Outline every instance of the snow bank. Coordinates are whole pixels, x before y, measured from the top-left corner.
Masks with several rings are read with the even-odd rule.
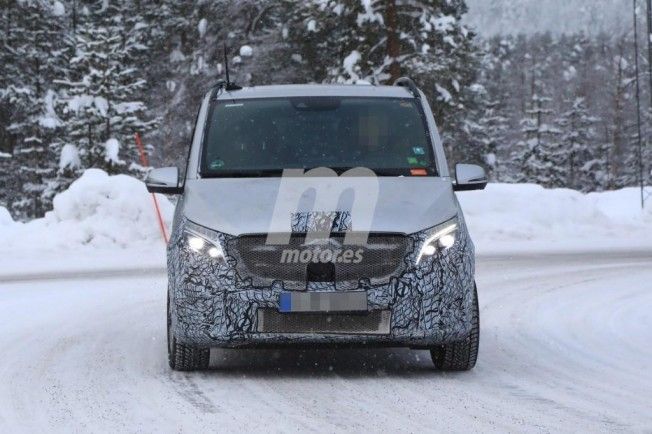
[[[72,183],[69,189],[54,198],[53,210],[47,213],[45,217],[25,223],[13,222],[4,208],[0,208],[0,255],[5,258],[8,253],[30,252],[37,255],[43,252],[54,251],[63,253],[86,248],[101,249],[121,249],[154,246],[159,249],[164,246],[153,208],[151,196],[141,181],[125,175],[110,176],[98,169],[87,169],[79,179]],[[167,225],[171,223],[173,206],[165,197],[159,195],[158,200]]]
[[[141,181],[125,175],[110,176],[101,170],[89,169],[66,191],[54,198],[54,209],[43,218],[26,223],[14,222],[5,208],[0,209],[0,276],[38,270],[42,272],[60,273],[64,270],[111,269],[165,267],[165,248],[152,205],[152,198]],[[553,251],[571,251],[652,249],[652,203],[644,213],[640,208],[638,189],[631,188],[610,192],[585,194],[565,189],[547,190],[537,185],[519,184],[492,184],[484,191],[459,193],[459,197],[478,252],[484,254]],[[172,221],[173,206],[163,195],[158,198],[168,229]]]
[[[567,189],[545,189],[540,186],[531,184],[490,184],[485,191],[458,193],[472,236],[480,252],[513,251],[530,250],[534,251],[551,250],[581,250],[643,248],[652,249],[652,204],[647,205],[645,212],[640,208],[640,191],[634,187],[615,191],[586,194]]]

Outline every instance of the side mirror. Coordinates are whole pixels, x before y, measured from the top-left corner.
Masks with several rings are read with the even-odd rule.
[[[455,168],[455,174],[456,182],[454,188],[455,191],[461,191],[482,190],[486,187],[488,180],[485,170],[481,167],[477,165],[467,164],[457,164]]]
[[[177,167],[167,167],[163,168],[153,169],[148,175],[145,181],[147,189],[150,193],[177,194],[181,194],[184,188],[179,186],[179,175]]]

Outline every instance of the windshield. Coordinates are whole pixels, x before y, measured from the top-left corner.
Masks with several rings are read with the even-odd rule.
[[[317,167],[328,167],[340,172],[355,167],[364,167],[374,170],[378,176],[389,175],[423,176],[436,174],[432,148],[422,111],[414,99],[341,97],[295,97],[220,101],[213,104],[205,136],[201,165],[201,176],[279,176],[283,169],[311,169]]]

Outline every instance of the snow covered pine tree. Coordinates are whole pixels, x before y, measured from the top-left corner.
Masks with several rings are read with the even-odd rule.
[[[62,125],[54,112],[55,95],[52,86],[52,80],[64,70],[66,63],[64,55],[64,30],[61,15],[61,4],[31,0],[7,3],[2,10],[4,44],[0,47],[3,62],[2,87],[0,94],[3,104],[3,122],[6,126],[5,135],[13,145],[3,154],[13,154],[12,158],[2,158],[15,192],[11,196],[4,199],[16,218],[25,219],[42,215],[51,206],[46,194],[50,179],[57,170],[57,163],[51,152],[51,145]]]
[[[515,157],[520,163],[522,172],[521,182],[534,182],[547,187],[561,187],[565,186],[567,166],[565,162],[566,153],[559,140],[560,130],[546,122],[553,112],[548,106],[552,102],[551,98],[534,94],[532,98],[532,106],[526,112],[529,116],[522,121],[522,130],[526,141],[521,141],[516,151]]]
[[[66,78],[56,81],[61,87],[62,104],[58,107],[66,125],[68,142],[62,147],[61,170],[71,162],[62,156],[78,157],[82,168],[94,167],[101,168],[110,173],[130,172],[139,175],[143,168],[138,163],[137,151],[133,143],[134,132],[147,133],[156,123],[148,118],[143,100],[146,83],[143,70],[136,67],[137,59],[143,56],[147,49],[145,34],[145,26],[130,7],[131,3],[126,0],[108,2],[98,1],[87,3],[78,12],[79,22],[74,38],[74,55],[70,60],[70,68]]]
[[[607,150],[603,142],[601,142],[596,133],[596,126],[598,119],[589,115],[583,98],[577,98],[570,103],[570,109],[562,113],[558,121],[558,125],[562,132],[561,140],[567,155],[567,165],[566,170],[567,178],[565,186],[569,188],[586,191],[595,191],[603,188],[608,178],[606,163]]]

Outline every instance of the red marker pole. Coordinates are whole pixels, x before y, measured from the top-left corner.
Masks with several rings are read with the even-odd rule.
[[[152,192],[152,196],[157,217],[160,229],[166,244],[169,242],[169,239],[166,228],[160,209],[156,195]],[[147,158],[144,147],[142,141],[138,132],[135,132],[135,140],[137,148],[139,152],[141,164],[144,168],[149,166]]]

